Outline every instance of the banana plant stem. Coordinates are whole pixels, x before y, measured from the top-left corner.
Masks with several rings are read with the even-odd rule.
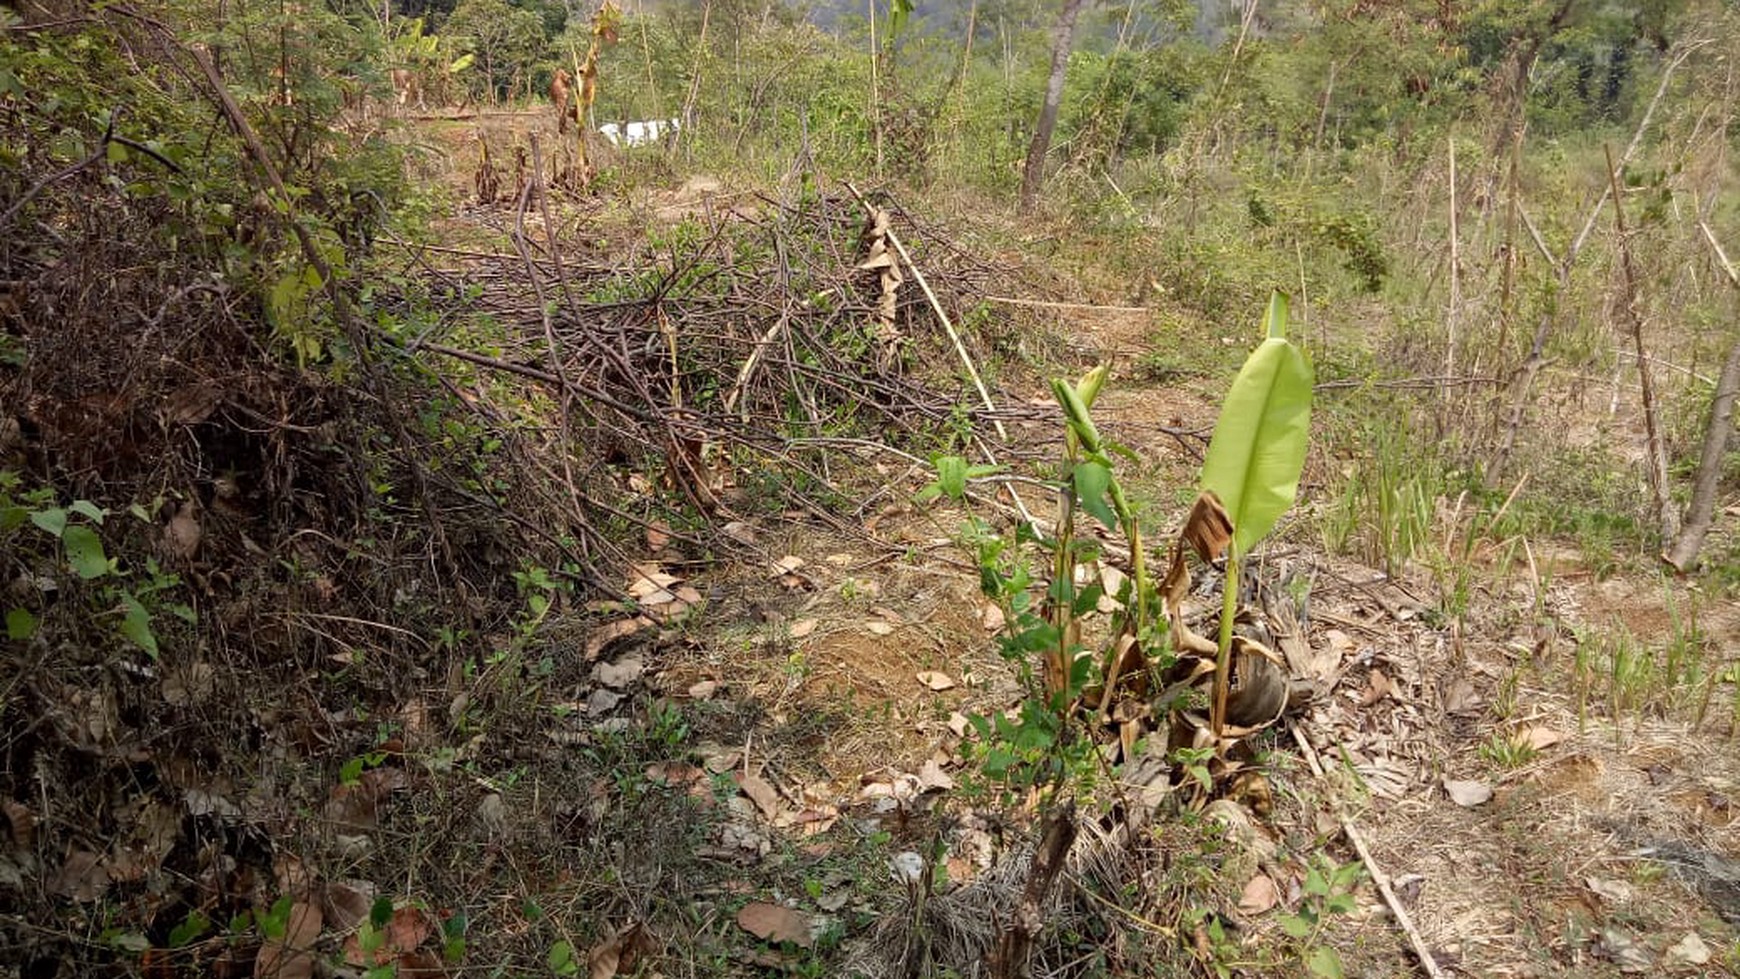
[[[1230,676],[1230,659],[1234,620],[1237,608],[1240,576],[1240,556],[1235,547],[1228,547],[1226,573],[1223,585],[1223,609],[1220,624],[1216,670],[1213,686],[1211,717],[1211,728],[1217,744],[1223,735]]]

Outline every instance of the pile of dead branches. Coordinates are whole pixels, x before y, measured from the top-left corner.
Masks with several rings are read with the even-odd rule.
[[[1007,274],[927,229],[922,259],[886,247],[890,214],[843,193],[787,201],[764,195],[702,199],[614,262],[589,261],[533,189],[523,193],[511,227],[512,250],[486,251],[407,245],[420,272],[419,292],[403,301],[431,306],[441,314],[437,326],[402,347],[425,370],[469,388],[466,399],[489,430],[500,432],[520,405],[547,398],[558,426],[526,456],[562,491],[551,501],[581,535],[610,514],[648,520],[647,489],[657,487],[704,515],[725,520],[796,507],[833,522],[842,505],[868,505],[848,474],[868,459],[909,467],[937,446],[973,439],[1004,419],[1033,414],[983,394],[963,365],[989,359],[1001,337],[964,334],[953,325]],[[757,482],[753,474],[778,470],[778,480]]]

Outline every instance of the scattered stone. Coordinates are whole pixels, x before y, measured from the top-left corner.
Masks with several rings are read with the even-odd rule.
[[[600,716],[615,708],[623,700],[623,695],[613,690],[605,688],[600,688],[595,690],[589,695],[586,706],[587,714],[594,716]]]
[[[1489,801],[1494,793],[1491,786],[1484,782],[1476,780],[1460,780],[1444,778],[1443,785],[1451,800],[1460,806],[1467,808],[1477,807]]]
[[[1685,937],[1666,950],[1665,961],[1668,966],[1703,966],[1711,960],[1711,951],[1698,934],[1689,932]]]
[[[1636,974],[1655,971],[1655,963],[1648,949],[1617,928],[1601,929],[1597,939],[1597,950],[1602,956],[1616,965],[1621,973]]]
[[[1627,904],[1633,899],[1634,891],[1629,883],[1617,880],[1609,880],[1590,877],[1585,879],[1586,886],[1606,904],[1615,906]]]
[[[917,674],[917,678],[920,683],[932,690],[939,692],[951,689],[956,685],[954,680],[946,674],[939,671],[924,671]]]

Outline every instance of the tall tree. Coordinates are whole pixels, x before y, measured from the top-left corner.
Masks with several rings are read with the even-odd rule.
[[[1020,208],[1024,213],[1032,210],[1044,178],[1044,162],[1049,150],[1058,116],[1076,24],[1084,0],[1063,0],[1063,6],[1053,34],[1051,67],[1043,103],[1025,163],[1020,191]]]

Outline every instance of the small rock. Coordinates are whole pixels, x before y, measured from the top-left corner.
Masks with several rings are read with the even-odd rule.
[[[924,671],[917,674],[917,678],[920,683],[932,690],[939,692],[951,689],[955,686],[955,681],[946,674],[939,671]]]
[[[1667,966],[1702,966],[1710,961],[1711,951],[1697,933],[1688,933],[1685,937],[1666,950],[1665,959]]]
[[[915,882],[922,879],[924,870],[924,861],[921,855],[913,851],[904,851],[894,855],[890,860],[891,868],[897,880]]]
[[[500,837],[506,830],[506,821],[505,804],[501,794],[492,792],[484,796],[478,806],[475,814],[478,827],[490,838]]]
[[[1476,780],[1459,780],[1446,778],[1442,782],[1447,793],[1456,804],[1469,808],[1480,806],[1492,798],[1493,790],[1489,784]]]
[[[1585,885],[1605,903],[1611,905],[1623,905],[1632,901],[1633,891],[1631,885],[1623,881],[1602,879],[1590,877],[1585,879]]]
[[[600,688],[593,691],[589,696],[587,702],[587,713],[593,716],[597,716],[607,713],[618,705],[623,700],[623,695],[615,691],[604,688]]]
[[[1622,931],[1615,928],[1601,929],[1596,946],[1601,954],[1616,965],[1621,973],[1635,974],[1655,971],[1655,964],[1648,950]]]
[[[620,688],[639,679],[644,672],[644,662],[640,655],[636,653],[625,656],[615,662],[599,664],[595,669],[595,674],[600,682],[609,687]]]

